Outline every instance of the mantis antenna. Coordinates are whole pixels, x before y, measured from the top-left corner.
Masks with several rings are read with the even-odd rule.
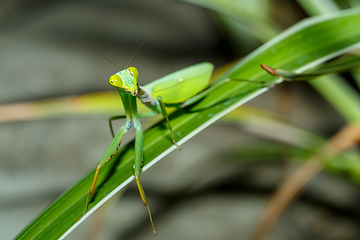
[[[136,54],[140,49],[149,39],[154,33],[162,24],[161,22],[156,28],[153,28],[153,29],[148,36],[141,44],[136,50],[130,58],[126,66],[126,68],[128,67],[131,61]],[[105,59],[113,65],[120,71],[121,70],[116,64],[106,57],[93,47],[90,45],[86,43],[87,46],[99,55]]]
[[[105,59],[113,65],[120,71],[121,69],[113,62],[98,51],[93,47],[91,45],[87,44],[86,45],[99,55]]]
[[[160,24],[153,28],[153,29],[150,33],[146,38],[140,45],[133,54],[130,58],[126,66],[126,68],[128,67],[131,61],[136,54],[140,49],[149,39],[162,24],[162,21]]]

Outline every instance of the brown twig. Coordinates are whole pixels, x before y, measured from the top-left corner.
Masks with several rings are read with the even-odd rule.
[[[250,239],[253,240],[262,240],[267,236],[281,215],[292,202],[298,197],[305,186],[324,166],[326,162],[330,161],[335,156],[351,148],[360,142],[360,123],[350,124],[345,126],[332,137],[317,154],[310,159],[292,174],[288,180],[283,183],[275,194],[271,199],[259,223]]]

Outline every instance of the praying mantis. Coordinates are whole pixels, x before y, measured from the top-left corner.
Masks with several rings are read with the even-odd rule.
[[[153,233],[156,234],[149,206],[148,206],[144,191],[139,180],[143,159],[143,133],[140,122],[137,107],[136,96],[144,104],[154,112],[149,115],[162,114],[168,125],[173,143],[179,150],[180,148],[176,142],[168,117],[165,106],[176,106],[183,107],[197,101],[202,96],[198,94],[208,87],[214,67],[212,63],[204,62],[182,69],[152,82],[144,86],[139,86],[137,82],[138,76],[138,70],[134,67],[129,67],[112,75],[109,79],[109,84],[117,89],[122,100],[125,113],[125,115],[110,117],[109,121],[112,134],[113,132],[111,121],[116,119],[125,118],[125,122],[119,129],[117,133],[113,135],[113,139],[105,153],[97,165],[91,187],[87,198],[83,217],[87,211],[90,197],[94,196],[96,184],[100,170],[104,165],[112,159],[118,150],[123,138],[133,124],[136,132],[133,170],[134,168],[134,176],[143,204],[147,207]]]

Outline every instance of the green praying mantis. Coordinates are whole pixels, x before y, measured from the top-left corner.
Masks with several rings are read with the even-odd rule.
[[[111,121],[116,119],[125,118],[125,122],[119,129],[117,133],[113,135],[113,139],[105,153],[97,165],[93,180],[86,202],[84,215],[87,211],[89,200],[94,194],[97,181],[100,170],[104,165],[112,159],[118,150],[123,138],[133,124],[136,131],[133,169],[135,179],[143,204],[147,207],[151,224],[154,234],[156,233],[151,214],[144,192],[139,179],[143,160],[143,133],[140,122],[137,106],[136,97],[144,104],[154,112],[149,115],[162,114],[168,125],[173,143],[179,150],[180,148],[175,139],[165,107],[168,106],[175,106],[182,107],[195,102],[202,96],[198,94],[208,87],[214,67],[212,63],[204,62],[186,68],[175,72],[148,84],[144,86],[139,86],[137,82],[138,76],[138,70],[134,67],[129,67],[112,75],[109,79],[109,84],[117,89],[122,100],[125,113],[125,115],[110,117],[109,121],[112,134],[113,132]]]

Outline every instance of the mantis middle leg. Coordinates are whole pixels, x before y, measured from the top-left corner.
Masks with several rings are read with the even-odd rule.
[[[165,106],[165,105],[162,101],[161,95],[157,97],[159,103],[161,112],[165,119],[168,125],[169,131],[170,129],[171,136],[173,143],[178,149],[179,150],[181,150],[180,146],[177,143],[174,137],[173,131],[171,126],[170,123],[167,112]]]

